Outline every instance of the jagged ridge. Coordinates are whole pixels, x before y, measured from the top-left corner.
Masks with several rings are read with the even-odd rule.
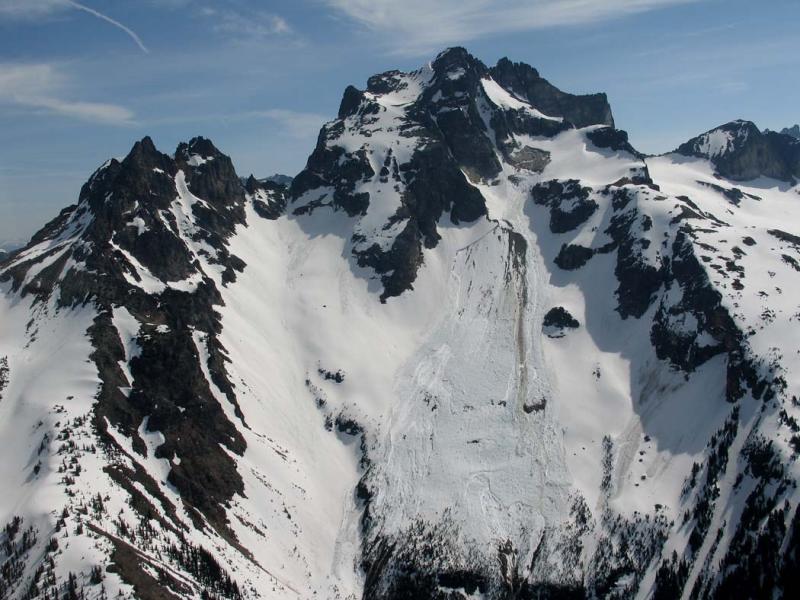
[[[324,127],[306,168],[287,188],[277,182],[237,177],[229,159],[202,137],[180,145],[174,156],[163,155],[145,137],[123,161],[109,161],[84,185],[77,205],[66,209],[2,266],[2,312],[9,329],[0,335],[0,427],[26,454],[1,474],[34,499],[56,489],[46,511],[15,499],[4,535],[2,596],[27,597],[68,593],[80,584],[100,598],[99,584],[142,598],[197,596],[202,591],[221,597],[450,598],[480,593],[485,597],[670,597],[789,596],[797,586],[798,363],[792,344],[797,307],[784,288],[799,269],[791,141],[744,122],[733,122],[687,142],[673,154],[645,159],[615,127],[604,95],[572,96],[555,89],[530,67],[503,59],[492,69],[456,47],[414,73],[387,72],[345,92],[337,119]],[[70,372],[82,371],[80,386],[52,366],[59,389],[40,390],[28,364],[60,345],[76,349],[63,359]]]

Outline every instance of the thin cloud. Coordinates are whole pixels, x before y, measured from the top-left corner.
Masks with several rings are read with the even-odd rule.
[[[441,0],[434,2],[427,0],[324,0],[327,4],[340,13],[371,31],[382,35],[392,51],[399,54],[426,54],[445,46],[464,43],[484,36],[574,25],[582,25],[611,20],[675,5],[697,2],[704,0]]]
[[[779,67],[794,68],[800,64],[797,37],[792,35],[783,37],[775,37],[768,42],[757,40],[745,43],[737,39],[714,45],[699,52],[695,48],[678,45],[665,46],[649,61],[650,74],[646,77],[629,73],[619,77],[617,84],[628,93],[640,91],[659,94],[668,89],[682,87],[694,87],[698,89],[723,89],[730,93],[745,90],[748,73],[757,73],[767,69]],[[729,57],[734,53],[738,53],[738,60],[732,62]],[[693,67],[688,71],[683,66],[690,63]],[[664,57],[660,61],[654,59]]]
[[[268,120],[275,128],[276,133],[297,140],[312,140],[316,138],[323,124],[330,120],[329,116],[315,113],[275,108],[270,109],[241,111],[233,113],[225,112],[216,113],[168,115],[144,120],[143,124],[147,126],[172,125],[191,123],[221,123],[225,124],[244,121],[259,120]]]
[[[125,107],[113,104],[71,100],[61,97],[66,79],[50,64],[0,64],[0,104],[12,105],[36,112],[43,112],[98,123],[114,125],[129,125],[133,123],[133,113]]]
[[[329,118],[319,114],[303,112],[285,109],[268,109],[259,111],[251,111],[247,113],[249,116],[265,118],[274,122],[280,126],[289,136],[298,139],[306,139],[310,137],[316,137],[323,124],[329,120]]]
[[[287,21],[279,15],[262,11],[244,14],[231,9],[222,9],[205,7],[200,10],[202,15],[215,21],[213,28],[218,32],[234,35],[241,38],[264,38],[288,34],[292,33],[292,29]]]
[[[24,19],[41,17],[65,8],[65,2],[62,0],[0,0],[0,18]]]
[[[119,29],[129,36],[140,49],[145,53],[149,52],[142,40],[133,30],[117,20],[112,18],[107,15],[74,0],[0,0],[0,18],[17,19],[30,19],[34,20],[45,17],[51,14],[72,9],[87,13]]]

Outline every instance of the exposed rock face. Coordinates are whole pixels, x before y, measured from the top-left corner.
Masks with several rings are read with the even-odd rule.
[[[244,184],[246,192],[253,203],[254,208],[261,217],[274,220],[281,216],[285,211],[289,196],[288,186],[291,182],[290,178],[286,184],[269,178],[262,180],[258,180],[252,175],[246,179]]]
[[[607,127],[599,128],[587,133],[587,137],[593,144],[599,148],[607,148],[611,150],[630,153],[632,155],[641,157],[641,154],[633,148],[629,141],[627,132],[620,130],[614,129],[613,126]]]
[[[578,96],[562,92],[539,75],[537,70],[523,63],[515,63],[503,57],[491,71],[491,75],[500,85],[516,94],[548,115],[561,117],[578,127],[601,124],[614,128],[614,122],[610,106],[604,93]]]
[[[577,329],[581,324],[563,307],[558,306],[551,309],[545,314],[542,324],[543,331],[548,337],[555,338],[563,337],[569,329]]]
[[[800,140],[784,133],[766,132],[762,133],[751,121],[733,121],[705,133],[684,143],[675,151],[680,154],[710,159],[715,166],[720,175],[738,181],[750,180],[762,176],[769,177],[785,181],[791,181],[800,176]]]
[[[550,207],[550,230],[554,233],[563,233],[573,230],[592,216],[598,207],[597,203],[589,198],[592,189],[583,187],[577,180],[570,180],[564,183],[555,180],[535,185],[532,191],[533,202]]]

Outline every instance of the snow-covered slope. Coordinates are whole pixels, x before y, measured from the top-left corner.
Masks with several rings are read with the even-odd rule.
[[[0,599],[62,596],[165,598],[289,598],[792,597],[797,589],[799,527],[796,454],[800,451],[798,312],[793,286],[800,268],[799,194],[792,142],[739,121],[714,130],[661,157],[643,158],[616,128],[604,95],[572,96],[552,87],[533,68],[504,59],[491,69],[456,47],[414,73],[390,72],[370,78],[366,90],[346,89],[338,117],[324,126],[306,168],[290,184],[237,176],[228,158],[202,137],[165,156],[145,137],[122,162],[111,160],[90,177],[78,200],[0,268],[0,434],[7,458],[0,463],[2,536]],[[754,140],[777,155],[773,162],[746,146]]]

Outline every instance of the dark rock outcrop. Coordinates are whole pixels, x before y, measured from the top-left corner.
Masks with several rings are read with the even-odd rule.
[[[536,69],[524,63],[515,63],[503,57],[490,71],[491,76],[503,87],[512,91],[548,116],[562,117],[577,127],[600,124],[615,127],[610,105],[605,94],[574,95],[563,92],[541,77]]]
[[[437,225],[443,214],[449,211],[451,223],[471,222],[486,214],[485,202],[479,191],[468,183],[459,169],[452,163],[446,145],[435,142],[414,155],[410,162],[400,166],[400,172],[408,183],[402,197],[402,206],[389,222],[406,222],[406,226],[393,243],[388,251],[382,251],[377,244],[355,253],[359,265],[371,267],[380,275],[385,290],[381,295],[382,302],[411,288],[418,268],[422,261],[422,248],[434,248],[440,239]]]
[[[573,244],[563,244],[557,256],[554,259],[555,264],[560,268],[567,271],[579,269],[583,266],[593,257],[595,253],[593,249],[584,246]]]
[[[559,338],[564,336],[567,330],[579,328],[580,324],[564,307],[558,306],[551,309],[545,314],[542,325],[543,333],[549,337],[554,338]]]
[[[251,199],[254,208],[257,214],[262,217],[271,220],[275,220],[285,213],[286,207],[289,197],[289,190],[287,184],[281,183],[269,178],[260,180],[251,175],[245,181],[244,185],[247,193]]]
[[[729,188],[703,181],[697,181],[697,184],[708,187],[721,194],[731,203],[736,206],[740,204],[742,200],[746,198],[758,201],[762,199],[760,197],[752,194],[744,193],[741,189],[734,187]]]
[[[342,98],[338,112],[338,118],[343,119],[356,114],[361,103],[364,99],[364,94],[359,90],[350,84],[345,90]]]
[[[478,107],[477,101],[481,93],[481,79],[487,76],[488,71],[485,65],[462,48],[452,48],[440,54],[432,64],[436,76],[434,82],[423,95],[419,109],[427,109],[434,117],[436,126],[457,163],[474,181],[491,179],[498,174],[501,168]]]
[[[663,278],[667,288],[676,286],[683,291],[682,300],[674,305],[661,304],[655,314],[651,331],[651,340],[659,358],[668,360],[685,372],[691,372],[714,356],[724,352],[738,352],[742,336],[726,309],[722,305],[722,296],[710,284],[704,269],[694,253],[689,234],[682,231],[676,237],[672,251],[672,259]],[[692,315],[698,324],[696,328],[686,331],[674,325],[674,319],[683,319],[686,314]],[[717,344],[701,344],[702,332],[708,332]]]
[[[589,197],[592,189],[581,186],[577,180],[570,180],[564,181],[552,180],[535,185],[531,191],[532,199],[536,204],[548,206],[550,210],[550,230],[554,233],[563,233],[573,230],[585,222],[594,214],[598,207],[597,203]]]
[[[598,148],[605,148],[620,152],[626,152],[638,158],[644,157],[630,144],[627,132],[610,127],[602,127],[586,133],[589,140]]]

